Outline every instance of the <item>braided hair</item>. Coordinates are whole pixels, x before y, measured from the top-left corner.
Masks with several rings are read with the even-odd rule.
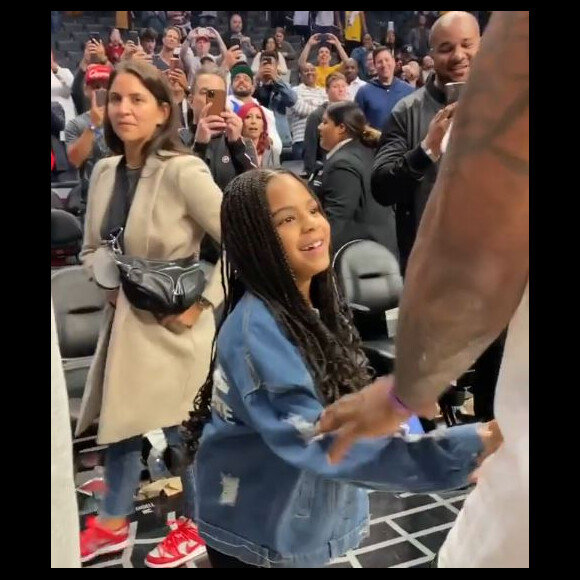
[[[225,295],[224,311],[213,342],[211,363],[207,380],[196,395],[190,419],[184,423],[184,437],[191,455],[195,454],[203,426],[210,417],[214,373],[216,361],[216,340],[222,325],[247,290],[264,302],[290,340],[297,347],[312,375],[321,400],[326,404],[332,403],[343,395],[360,389],[371,381],[371,373],[359,337],[353,325],[350,312],[338,288],[331,267],[313,277],[310,290],[312,303],[318,312],[311,307],[298,289],[279,236],[273,223],[266,193],[267,184],[278,175],[289,175],[307,185],[292,173],[283,169],[271,170],[257,169],[238,175],[226,188],[221,210],[222,251],[228,257],[222,261],[222,284]]]

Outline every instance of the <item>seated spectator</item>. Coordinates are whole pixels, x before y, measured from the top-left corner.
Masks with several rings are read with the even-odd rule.
[[[366,239],[375,241],[385,246],[398,257],[396,236],[395,215],[392,207],[388,208],[380,206],[372,197],[370,179],[374,153],[380,137],[380,132],[367,125],[364,115],[357,104],[350,102],[331,103],[326,109],[319,127],[321,147],[327,152],[319,185],[316,190],[331,226],[332,247],[335,252],[348,242],[357,239]]]
[[[272,143],[268,135],[268,126],[266,118],[261,106],[255,103],[246,103],[238,112],[238,116],[242,119],[243,123],[242,135],[246,144],[246,148],[258,168],[278,167],[280,162],[279,157],[273,152]]]
[[[72,96],[74,77],[70,69],[59,66],[55,58],[54,53],[51,48],[51,102],[56,102],[60,104],[64,111],[66,122],[75,117],[76,113],[75,105]]]
[[[316,86],[323,88],[326,86],[326,79],[329,75],[342,70],[343,64],[348,60],[348,56],[336,36],[332,34],[326,34],[326,42],[335,47],[341,59],[341,63],[334,65],[330,65],[331,59],[331,52],[329,47],[325,45],[321,45],[318,50],[316,69],[317,76],[316,81]],[[303,50],[299,58],[298,64],[301,68],[307,63],[312,47],[321,42],[321,34],[315,34],[310,37]]]
[[[344,74],[348,84],[348,88],[349,96],[350,100],[354,100],[357,93],[359,89],[367,84],[366,82],[359,77],[359,73],[358,64],[356,60],[350,57],[345,64],[344,69]]]
[[[287,65],[294,61],[297,57],[296,53],[293,47],[289,42],[285,40],[285,32],[284,28],[280,27],[276,27],[274,36],[278,53],[282,55],[286,61]]]
[[[232,94],[228,96],[228,102],[233,112],[237,112],[244,104],[254,102],[259,104],[257,100],[252,96],[254,92],[253,72],[247,64],[242,62],[237,64],[231,68],[230,74]],[[273,143],[273,148],[277,155],[280,155],[282,150],[282,142],[279,134],[276,128],[276,120],[273,111],[262,105],[267,121],[269,129],[269,135]]]
[[[293,158],[297,160],[302,160],[304,156],[304,141],[307,117],[328,99],[326,93],[323,89],[316,87],[316,71],[313,64],[307,63],[300,72],[302,83],[293,88],[297,98],[295,105],[289,111],[289,118],[292,137],[292,146]]]
[[[373,51],[374,64],[377,71],[377,79],[371,81],[357,92],[355,100],[362,110],[369,124],[376,129],[381,130],[395,104],[414,90],[411,86],[395,77],[395,61],[391,52],[387,47],[381,47]]]
[[[309,116],[306,122],[304,141],[304,172],[309,176],[313,174],[317,168],[317,163],[324,159],[325,154],[320,145],[318,128],[321,122],[325,110],[329,103],[349,100],[348,91],[348,85],[345,76],[341,73],[334,73],[326,79],[326,90],[328,101],[320,106],[313,112]]]
[[[109,37],[109,41],[105,49],[106,55],[110,63],[113,65],[117,64],[119,62],[124,51],[124,44],[122,40],[120,32],[118,28],[113,28],[110,33]]]
[[[86,209],[89,181],[94,167],[99,160],[109,155],[109,150],[105,141],[103,125],[106,105],[97,103],[97,91],[107,90],[110,76],[112,69],[107,65],[88,65],[85,77],[85,95],[90,104],[90,109],[68,122],[65,131],[65,141],[67,149],[68,158],[71,164],[80,171],[80,180],[79,205],[78,212],[80,216],[84,215]]]
[[[258,72],[254,79],[255,85],[254,97],[263,106],[268,108],[274,112],[276,128],[284,146],[291,147],[292,142],[287,115],[287,110],[295,104],[297,97],[291,86],[280,78],[277,71],[277,61],[278,55],[274,52],[262,52],[260,64]]]
[[[251,67],[255,76],[259,71],[262,53],[272,53],[276,54],[277,60],[277,72],[282,81],[289,83],[290,81],[290,72],[288,69],[285,58],[282,53],[278,49],[274,36],[267,36],[262,43],[262,50],[255,55]]]

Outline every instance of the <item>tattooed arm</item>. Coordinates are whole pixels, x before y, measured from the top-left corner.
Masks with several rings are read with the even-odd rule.
[[[336,437],[329,454],[332,462],[340,460],[356,439],[393,433],[410,414],[388,393],[392,388],[400,402],[420,415],[429,416],[451,381],[465,372],[507,325],[521,298],[528,277],[529,257],[529,12],[495,12],[484,37],[465,92],[455,114],[452,136],[422,221],[408,267],[399,315],[395,377],[381,378],[358,393],[344,397],[324,411],[319,424],[319,432],[336,431]]]
[[[418,410],[436,401],[452,381],[466,371],[508,324],[519,303],[528,277],[529,249],[529,12],[495,12],[472,71],[464,97],[456,112],[451,140],[420,227],[407,271],[397,336],[396,395],[410,408]]]

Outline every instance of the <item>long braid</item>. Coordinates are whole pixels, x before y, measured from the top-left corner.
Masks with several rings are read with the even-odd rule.
[[[225,294],[224,313],[216,334],[245,291],[251,292],[264,302],[300,353],[313,374],[320,396],[325,403],[331,403],[347,393],[356,391],[368,384],[371,375],[358,335],[354,329],[350,312],[338,288],[331,268],[314,277],[311,284],[311,298],[319,313],[313,310],[299,291],[278,234],[272,222],[266,192],[268,182],[277,175],[284,174],[300,179],[286,170],[253,170],[236,177],[226,188],[221,211],[222,251],[227,257],[222,264],[222,284]],[[216,358],[216,338],[214,338],[210,370],[206,381],[196,396],[189,421],[185,423],[189,452],[195,453],[203,425],[211,416],[211,399]]]

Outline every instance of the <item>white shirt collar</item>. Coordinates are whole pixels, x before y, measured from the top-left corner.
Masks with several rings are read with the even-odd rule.
[[[336,145],[328,152],[326,158],[327,160],[331,158],[331,156],[335,154],[338,150],[348,143],[352,141],[352,138],[347,138]]]

